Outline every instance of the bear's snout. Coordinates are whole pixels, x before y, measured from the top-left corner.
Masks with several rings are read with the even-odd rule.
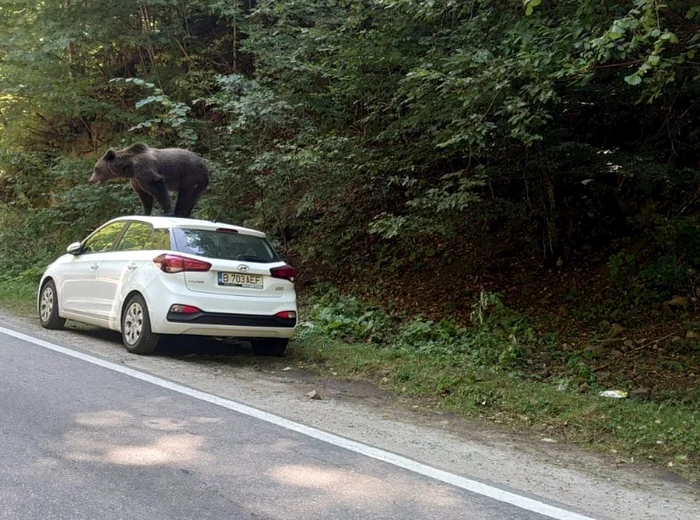
[[[95,171],[92,175],[91,178],[90,176],[89,182],[99,185],[103,182],[102,181]]]

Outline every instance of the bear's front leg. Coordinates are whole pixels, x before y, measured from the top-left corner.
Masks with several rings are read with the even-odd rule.
[[[131,185],[134,190],[138,196],[142,204],[143,210],[143,214],[148,216],[152,214],[152,210],[154,201],[154,197],[142,189],[138,183],[133,179],[131,181]]]

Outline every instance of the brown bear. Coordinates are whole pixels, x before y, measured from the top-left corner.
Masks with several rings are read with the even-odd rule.
[[[143,143],[137,143],[121,150],[109,150],[95,164],[94,171],[89,181],[99,185],[112,179],[121,178],[129,179],[132,186],[141,200],[145,215],[151,215],[154,199],[161,205],[165,215],[172,215],[180,217],[190,217],[192,210],[209,185],[210,175],[205,161],[193,152],[179,148],[168,148],[160,149],[152,148]],[[168,190],[178,192],[175,208],[171,213],[171,202]]]

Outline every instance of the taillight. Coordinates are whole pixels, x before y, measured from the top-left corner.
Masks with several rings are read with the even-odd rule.
[[[217,227],[216,232],[226,233],[230,233],[237,234],[238,232],[238,230],[230,228],[218,228]]]
[[[294,268],[288,265],[278,267],[272,268],[271,267],[270,272],[271,276],[277,278],[286,279],[293,282],[296,274],[296,272]]]
[[[212,267],[210,263],[195,259],[169,254],[161,254],[152,261],[164,272],[169,273],[176,273],[189,271],[192,272],[202,272],[209,271]]]
[[[296,319],[296,312],[294,311],[280,311],[282,312],[278,312],[275,316],[279,318],[288,319]]]

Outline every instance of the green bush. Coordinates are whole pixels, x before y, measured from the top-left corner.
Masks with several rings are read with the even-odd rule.
[[[308,310],[312,321],[301,328],[301,335],[310,333],[326,335],[335,338],[344,339],[351,342],[357,341],[381,343],[388,338],[390,319],[386,313],[370,306],[353,297],[347,296],[339,296],[336,292],[331,293],[311,303]]]
[[[506,324],[504,328],[486,326],[478,328],[459,327],[447,319],[437,322],[427,321],[418,316],[402,327],[391,346],[398,349],[411,356],[441,356],[452,359],[456,364],[478,368],[513,368],[521,358],[523,350],[515,334]]]
[[[664,255],[640,269],[639,276],[640,280],[648,290],[652,291],[657,294],[662,298],[666,298],[674,294],[687,294],[691,287],[689,276],[690,270],[688,266],[683,265],[675,256],[669,255]]]
[[[522,318],[502,305],[496,295],[485,295],[476,306],[475,317],[479,317],[474,327],[462,327],[447,319],[436,322],[418,316],[404,323],[382,311],[363,302],[359,299],[331,292],[320,298],[313,298],[305,312],[310,319],[300,327],[299,334],[302,338],[309,335],[323,335],[351,342],[370,342],[408,358],[439,358],[453,366],[483,369],[513,369],[522,361],[526,344],[535,340],[534,332]]]

